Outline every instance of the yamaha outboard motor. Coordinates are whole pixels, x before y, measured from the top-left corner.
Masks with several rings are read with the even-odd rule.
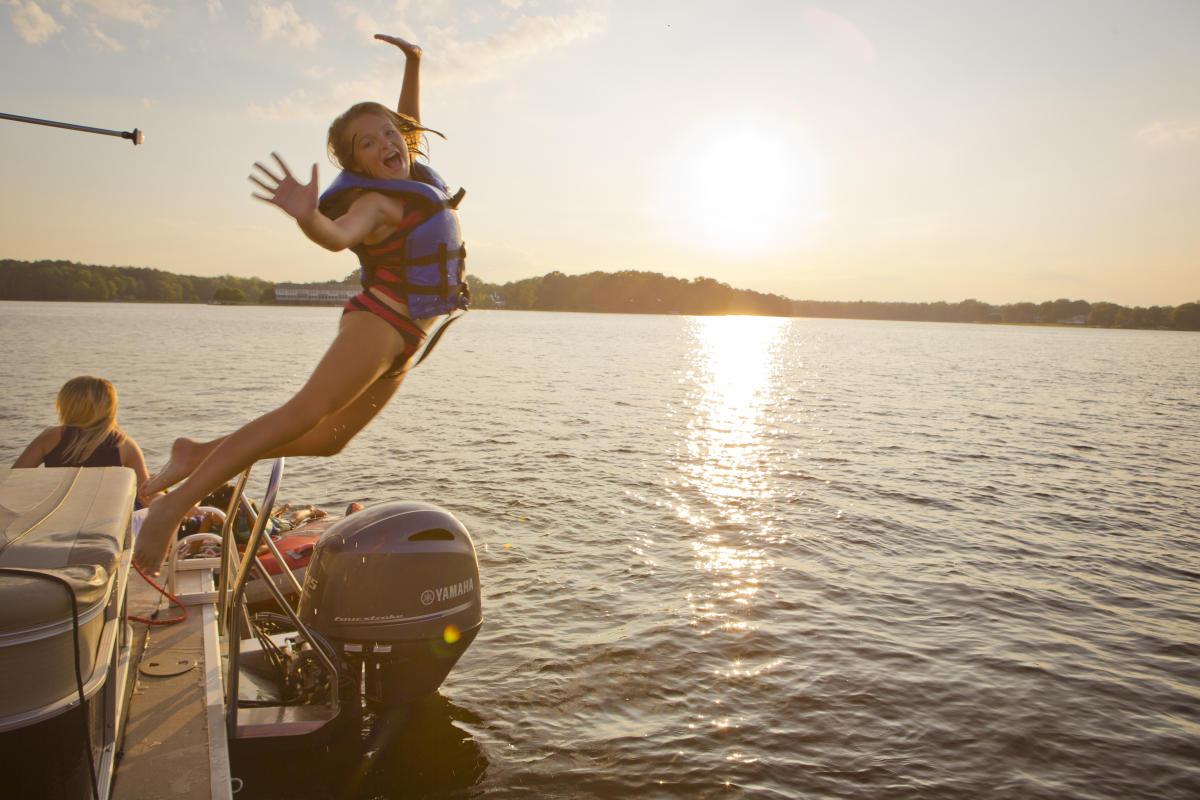
[[[353,670],[366,668],[367,699],[390,707],[412,703],[434,693],[483,624],[478,566],[473,544],[465,527],[451,514],[431,504],[415,502],[389,502],[352,514],[330,528],[316,543],[299,602],[299,616],[305,624],[328,640]],[[360,682],[350,677],[356,690]]]

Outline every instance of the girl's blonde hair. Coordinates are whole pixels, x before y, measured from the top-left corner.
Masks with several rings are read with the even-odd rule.
[[[55,403],[60,422],[64,425],[79,428],[81,432],[68,447],[64,456],[69,463],[82,463],[115,432],[120,435],[118,441],[123,441],[124,435],[116,424],[118,401],[117,393],[112,383],[104,379],[92,376],[79,376],[66,382],[59,391]]]
[[[424,127],[413,118],[392,110],[377,102],[369,101],[355,104],[340,115],[331,123],[327,138],[327,148],[330,160],[342,170],[357,171],[354,163],[351,138],[346,133],[349,124],[362,115],[371,114],[387,119],[400,131],[412,156],[427,156],[421,147],[427,133],[432,133],[440,137],[445,138],[440,132]]]

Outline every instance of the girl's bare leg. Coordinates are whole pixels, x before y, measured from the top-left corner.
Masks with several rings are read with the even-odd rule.
[[[291,443],[305,444],[306,436],[345,409],[351,418],[340,429],[345,432],[360,430],[377,412],[399,385],[399,380],[377,380],[402,347],[399,335],[383,320],[365,312],[343,315],[339,333],[303,388],[284,405],[248,423],[233,434],[220,438],[178,488],[154,501],[141,528],[134,550],[134,562],[145,571],[158,570],[171,538],[186,512],[205,496],[262,457],[292,452]],[[370,391],[376,382],[382,385],[374,391]]]
[[[399,113],[408,115],[420,123],[419,69],[422,52],[421,48],[397,37],[377,33],[374,38],[390,43],[402,50],[406,58],[402,87],[397,109]]]
[[[262,458],[305,456],[326,456],[336,454],[386,405],[401,383],[402,377],[391,379],[380,378],[347,406],[308,432],[277,450],[266,454]],[[169,459],[166,465],[140,487],[141,494],[153,494],[166,489],[187,478],[199,465],[226,437],[221,437],[207,442],[181,437],[173,443]]]
[[[305,456],[334,456],[385,407],[400,386],[403,376],[393,378],[379,378],[347,406],[334,415],[321,422],[317,427],[276,451],[265,454],[262,458]]]
[[[224,437],[207,442],[201,442],[181,436],[173,443],[167,464],[142,484],[139,491],[143,494],[153,494],[164,490],[184,479],[217,447]]]

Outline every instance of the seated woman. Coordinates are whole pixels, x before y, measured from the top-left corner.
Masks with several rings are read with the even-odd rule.
[[[35,438],[13,464],[13,468],[33,468],[43,464],[48,467],[85,467],[124,466],[133,470],[139,487],[147,480],[148,474],[143,454],[138,444],[118,427],[116,420],[118,402],[117,393],[112,383],[104,379],[91,376],[80,376],[67,381],[58,392],[55,405],[61,424],[47,428]],[[139,489],[136,507],[141,508],[158,494],[143,495]]]

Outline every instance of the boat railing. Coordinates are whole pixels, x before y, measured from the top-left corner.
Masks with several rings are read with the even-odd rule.
[[[266,545],[298,595],[301,587],[266,530],[277,495],[284,464],[284,458],[276,458],[273,464],[266,491],[258,511],[245,497],[245,489],[251,470],[247,469],[239,478],[232,496],[222,528],[222,564],[218,587],[218,621],[226,643],[227,659],[225,696],[226,726],[230,740],[238,738],[239,661],[243,632],[252,630],[245,594],[246,585],[254,570],[283,613],[320,662],[330,680],[329,704],[331,717],[339,712],[339,668],[327,650],[327,646],[315,636],[300,619],[257,555],[260,546]],[[240,557],[234,532],[238,509],[244,510],[252,522],[249,538]]]

